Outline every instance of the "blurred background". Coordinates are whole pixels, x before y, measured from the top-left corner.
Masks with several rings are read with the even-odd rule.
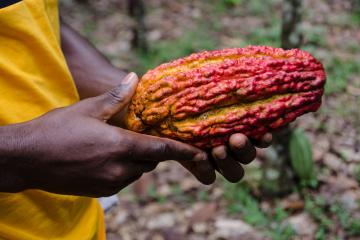
[[[360,0],[250,0],[180,0],[176,1],[160,0],[61,0],[61,11],[63,19],[85,36],[119,68],[130,71],[135,71],[140,75],[161,63],[199,51],[253,45],[265,45],[287,48],[299,47],[310,52],[324,64],[328,77],[323,105],[319,111],[299,118],[294,124],[274,135],[275,139],[273,146],[266,150],[259,150],[257,159],[246,167],[245,177],[240,183],[232,184],[219,177],[214,185],[208,186],[201,185],[175,162],[160,164],[153,174],[146,175],[138,182],[118,194],[118,204],[106,213],[107,234],[109,239],[200,239],[360,239],[360,21]]]

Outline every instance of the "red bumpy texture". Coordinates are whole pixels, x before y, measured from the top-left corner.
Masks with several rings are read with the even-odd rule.
[[[240,48],[201,52],[161,65],[154,69],[147,72],[142,78],[130,105],[126,121],[127,127],[131,130],[176,139],[203,148],[209,148],[225,143],[233,133],[242,133],[253,139],[259,139],[264,134],[284,126],[303,114],[317,110],[320,106],[326,77],[322,64],[307,52],[298,49],[288,50],[264,46],[251,46],[244,48]]]

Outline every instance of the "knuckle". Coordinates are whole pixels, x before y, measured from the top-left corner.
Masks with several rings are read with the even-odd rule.
[[[120,145],[120,144],[123,140],[123,138],[121,134],[117,131],[115,130],[113,130],[106,133],[106,138],[107,138],[106,140],[108,145],[112,146],[116,146],[116,147]]]
[[[109,184],[109,185],[113,185],[119,182],[122,178],[124,174],[124,169],[121,167],[112,167],[104,176],[104,178],[105,182]]]
[[[162,156],[168,156],[170,154],[171,150],[168,144],[163,142],[158,142],[153,145],[153,147],[154,151],[161,155]]]
[[[111,103],[116,104],[123,102],[126,100],[126,97],[123,91],[119,88],[115,88],[107,92],[107,94],[111,100]]]

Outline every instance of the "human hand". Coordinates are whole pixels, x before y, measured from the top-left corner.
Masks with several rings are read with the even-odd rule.
[[[239,181],[243,178],[244,174],[244,170],[241,164],[249,164],[256,156],[256,148],[254,147],[263,148],[268,147],[271,143],[272,139],[272,135],[269,133],[265,134],[259,142],[254,141],[250,141],[246,136],[240,133],[236,133],[231,136],[228,143],[228,146],[224,145],[218,146],[212,149],[210,152],[212,164],[213,169],[215,169],[221,174],[229,181],[234,183]],[[210,184],[214,182],[216,177],[214,171],[210,171],[209,174],[205,175],[200,171],[201,167],[197,166],[197,162],[183,161],[185,162],[179,162],[194,175],[200,181],[205,184]]]
[[[138,78],[132,73],[122,80],[119,86],[104,94],[93,98],[89,98],[67,107],[54,110],[32,121],[19,125],[22,133],[21,161],[17,167],[24,177],[25,189],[34,188],[62,194],[81,195],[94,197],[112,195],[136,180],[145,172],[153,170],[158,162],[171,159],[184,162],[193,161],[200,167],[196,172],[205,176],[214,173],[205,152],[189,145],[168,139],[144,135],[113,126],[106,123],[112,116],[123,109],[128,103],[136,87]]]

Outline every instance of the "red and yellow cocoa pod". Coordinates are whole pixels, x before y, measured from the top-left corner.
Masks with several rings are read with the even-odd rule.
[[[245,48],[240,48],[201,52],[159,66],[147,72],[141,79],[131,103],[126,120],[127,127],[131,130],[176,139],[203,148],[213,147],[225,143],[231,134],[239,132],[244,134],[251,138],[258,139],[266,132],[270,132],[287,124],[301,115],[319,109],[326,77],[322,64],[307,52],[296,49],[291,50],[262,46],[250,46]]]

